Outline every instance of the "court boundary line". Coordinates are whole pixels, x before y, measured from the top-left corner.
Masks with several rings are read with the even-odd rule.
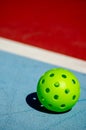
[[[50,50],[41,49],[41,48],[30,45],[27,45],[21,42],[16,41],[1,37],[0,38],[0,50],[8,52],[21,56],[33,59],[47,63],[48,63],[59,66],[64,67],[70,69],[72,69],[79,72],[86,73],[86,61],[76,58],[72,57],[62,54],[56,52],[48,51]]]

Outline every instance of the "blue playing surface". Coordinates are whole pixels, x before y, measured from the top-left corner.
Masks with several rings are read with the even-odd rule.
[[[73,109],[68,112],[61,114],[55,113],[48,111],[43,107],[40,104],[37,99],[36,90],[37,83],[41,75],[46,71],[54,67],[58,67],[60,66],[56,66],[39,61],[23,57],[9,53],[1,51],[0,52],[0,130],[77,130],[86,130],[86,74],[81,73],[71,70],[78,78],[80,82],[81,86],[81,95],[79,100],[75,106],[74,105]]]

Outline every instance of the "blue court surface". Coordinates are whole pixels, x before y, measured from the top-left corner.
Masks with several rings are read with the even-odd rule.
[[[68,112],[67,112],[60,114],[49,111],[44,108],[38,101],[36,91],[37,83],[39,79],[42,74],[43,73],[48,70],[55,67],[61,67],[47,63],[29,58],[6,52],[1,50],[0,53],[0,130],[86,130],[86,74],[84,73],[79,72],[71,70],[77,77],[79,79],[81,86],[81,95],[79,100],[75,106]]]

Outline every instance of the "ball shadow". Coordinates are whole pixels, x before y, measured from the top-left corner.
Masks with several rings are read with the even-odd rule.
[[[50,114],[61,114],[71,111],[69,110],[65,112],[54,112],[47,109],[42,105],[38,99],[37,94],[35,91],[34,93],[30,93],[32,94],[27,95],[26,100],[27,104],[31,107],[38,111]]]

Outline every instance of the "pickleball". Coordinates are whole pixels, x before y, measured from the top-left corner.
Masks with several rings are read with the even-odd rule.
[[[80,84],[78,78],[70,71],[66,69],[62,68],[55,68],[51,69],[47,71],[42,75],[38,81],[37,86],[37,95],[39,100],[43,106],[49,110],[56,112],[65,112],[71,109],[72,109],[72,108],[77,102],[80,96]]]

